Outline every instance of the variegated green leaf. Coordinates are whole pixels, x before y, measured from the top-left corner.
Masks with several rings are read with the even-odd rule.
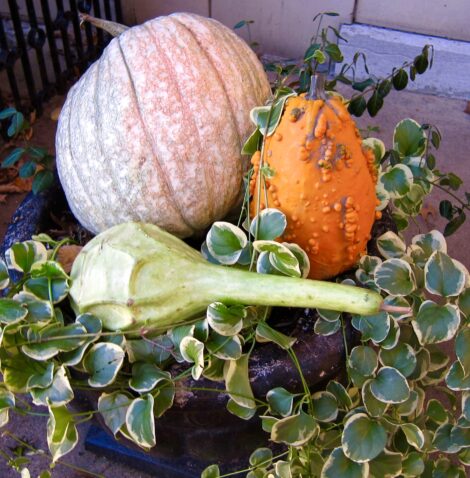
[[[314,324],[314,332],[318,335],[327,336],[335,334],[340,329],[341,325],[341,320],[336,320],[335,322],[327,321],[319,317]]]
[[[144,393],[153,390],[160,382],[171,380],[171,374],[158,368],[156,365],[148,363],[136,362],[132,368],[132,377],[129,381],[129,387],[133,390],[139,393]]]
[[[413,183],[413,175],[410,169],[406,166],[402,164],[398,164],[389,168],[385,172],[380,175],[379,180],[383,187],[392,198],[399,198],[405,196],[410,190]]]
[[[249,354],[244,354],[239,359],[226,361],[224,368],[224,377],[227,391],[231,399],[241,406],[247,408],[255,408],[256,404],[251,387],[249,377],[249,367],[248,369],[249,358]]]
[[[208,249],[211,255],[221,263],[227,265],[235,264],[239,258],[248,241],[244,232],[239,228],[231,223],[218,221],[214,223],[208,233],[206,241]]]
[[[396,149],[402,157],[411,157],[409,156],[417,157],[421,156],[425,149],[427,140],[426,135],[420,124],[412,119],[408,118],[400,121],[396,126],[394,130],[393,139],[394,149]]]
[[[372,380],[367,380],[362,387],[361,392],[363,403],[368,414],[372,417],[378,418],[384,415],[389,405],[379,400],[371,393],[370,389],[370,385]]]
[[[344,431],[342,437],[342,447],[345,455],[356,463],[362,463],[370,461],[381,453],[385,447],[387,439],[387,435],[386,431],[381,424],[376,421],[371,419],[365,413],[356,413],[347,420],[344,425]]]
[[[269,208],[261,210],[258,215],[253,218],[250,227],[250,234],[257,240],[274,240],[283,234],[287,224],[287,220],[285,214],[277,209]]]
[[[43,389],[37,388],[32,390],[31,393],[34,405],[52,406],[51,407],[63,406],[70,402],[75,397],[64,366],[60,366],[55,373],[52,384],[48,387]]]
[[[287,336],[269,326],[264,320],[258,323],[256,330],[256,338],[258,342],[273,342],[285,350],[289,349],[293,346],[297,339],[296,338]]]
[[[446,254],[436,250],[430,257],[427,262],[424,271],[426,288],[430,293],[446,297],[459,295],[464,289],[467,278],[465,268],[459,263],[451,258]]]
[[[460,362],[456,361],[450,367],[445,379],[448,388],[455,391],[466,391],[470,390],[470,375],[468,376],[466,375],[462,366]]]
[[[395,259],[389,259],[379,265],[375,271],[374,275],[377,285],[391,295],[400,296],[405,296],[413,292],[416,286],[413,272],[409,264],[403,260],[394,258]]]
[[[271,430],[271,440],[277,443],[282,443],[296,447],[302,446],[306,443],[318,433],[318,425],[314,419],[314,418],[302,411],[300,413],[281,419],[275,422]]]
[[[267,392],[266,398],[270,408],[272,414],[278,414],[284,417],[291,415],[293,407],[294,399],[294,395],[282,387],[277,387]]]
[[[327,391],[321,391],[313,394],[312,397],[312,414],[315,419],[321,422],[330,422],[336,420],[338,413],[338,404],[334,395]]]
[[[0,290],[6,289],[5,288],[9,286],[10,279],[7,266],[6,265],[2,259],[0,259]]]
[[[344,453],[342,448],[338,447],[332,451],[325,463],[321,473],[321,478],[365,478],[369,477],[369,465],[367,462],[361,463],[357,463],[349,459]]]
[[[130,436],[136,444],[145,449],[151,448],[156,445],[155,428],[155,423],[153,410],[154,402],[154,398],[150,393],[142,397],[134,399],[128,407],[127,409],[125,423]]]
[[[383,257],[387,259],[395,258],[399,258],[406,254],[406,246],[402,239],[396,234],[392,231],[388,231],[381,235],[377,240],[377,246],[379,250]]]
[[[402,457],[401,453],[397,453],[389,451],[385,449],[382,453],[375,458],[369,462],[370,478],[392,478],[396,477],[400,475],[402,471]]]
[[[20,243],[16,243],[9,249],[5,252],[5,257],[8,268],[25,273],[29,272],[32,266],[35,262],[46,261],[47,259],[47,251],[45,247],[42,243],[30,240]]]
[[[122,366],[125,354],[121,347],[113,343],[107,343],[101,342],[93,345],[86,355],[83,361],[84,368],[90,375],[88,382],[91,387],[104,387],[112,383],[115,379],[117,374]]]
[[[412,423],[405,423],[401,425],[401,429],[405,436],[408,443],[412,446],[421,451],[425,443],[425,439],[424,435],[422,431],[416,424]]]
[[[204,366],[204,344],[195,338],[188,336],[182,339],[180,345],[180,352],[185,361],[189,362],[194,364],[191,372],[194,379],[197,380],[201,377]]]
[[[98,410],[104,419],[105,423],[114,435],[116,435],[122,426],[125,424],[127,409],[133,399],[125,393],[117,392],[111,393],[102,393],[99,398],[98,403]]]
[[[238,336],[228,337],[223,336],[216,333],[212,332],[209,339],[205,344],[208,351],[216,357],[222,360],[236,360],[241,357],[242,353],[242,348],[240,339]]]
[[[414,349],[408,344],[402,342],[392,349],[381,349],[379,356],[380,361],[383,365],[392,367],[398,370],[407,378],[415,369],[417,362]]]
[[[404,402],[408,399],[410,393],[410,389],[405,377],[400,372],[394,368],[386,366],[388,367],[382,367],[378,372],[376,376],[372,381],[370,386],[371,392],[377,399],[385,403],[391,403],[396,404]]]
[[[47,424],[47,442],[52,457],[54,463],[61,457],[70,452],[78,443],[78,434],[72,415],[65,406],[60,406],[58,407],[49,407],[49,418]]]
[[[439,230],[433,230],[425,234],[416,235],[412,239],[412,243],[420,247],[423,251],[426,257],[429,258],[433,252],[438,251],[443,253],[447,253],[447,246],[446,241],[443,235]]]
[[[432,301],[428,300],[421,304],[417,316],[412,322],[413,328],[418,339],[422,345],[444,342],[451,339],[456,333],[460,324],[460,319],[457,307],[451,304],[439,305]]]

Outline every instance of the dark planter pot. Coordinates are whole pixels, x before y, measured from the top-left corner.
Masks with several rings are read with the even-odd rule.
[[[174,407],[156,422],[157,446],[149,453],[158,459],[170,460],[182,469],[198,472],[210,463],[222,463],[227,470],[238,469],[245,464],[250,453],[257,447],[268,445],[268,435],[262,431],[258,417],[245,422],[226,411],[227,395],[204,391],[180,392],[176,395]],[[341,380],[345,371],[345,352],[342,332],[326,337],[314,334],[313,325],[317,317],[313,310],[277,308],[272,312],[271,323],[285,333],[299,338],[294,348],[304,374],[311,390],[321,389],[330,380],[334,378]],[[85,242],[89,234],[74,222],[59,186],[37,196],[28,195],[13,216],[0,252],[2,253],[15,242],[26,240],[38,232],[46,232],[60,228],[80,241]],[[263,344],[256,347],[251,356],[250,365],[250,379],[255,396],[264,398],[268,390],[281,385],[292,392],[302,391],[300,379],[292,362],[284,351],[272,344]],[[189,387],[208,388],[221,388],[222,384],[203,379],[197,382],[187,379],[185,385]],[[79,395],[80,406],[95,406],[100,391]],[[391,219],[387,218],[376,225],[372,237],[376,237],[386,230],[393,229]],[[346,331],[346,339],[351,348],[358,339],[348,324]],[[162,473],[157,476],[179,477],[198,475],[179,474],[175,471],[168,474]],[[123,440],[126,446],[135,447],[128,442]],[[377,253],[371,244],[371,253]]]

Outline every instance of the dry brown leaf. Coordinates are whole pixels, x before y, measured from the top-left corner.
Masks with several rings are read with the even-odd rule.
[[[81,250],[83,246],[71,245],[65,245],[59,249],[57,257],[58,261],[62,266],[67,274],[71,272],[72,265],[75,259]]]
[[[11,183],[9,184],[1,184],[0,187],[0,194],[17,194],[25,192],[23,189]]]
[[[60,106],[53,109],[50,115],[50,119],[54,121],[58,121],[59,116],[62,108],[62,106]]]

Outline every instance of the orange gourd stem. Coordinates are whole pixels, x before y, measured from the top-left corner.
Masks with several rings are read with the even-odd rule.
[[[280,240],[299,244],[308,254],[311,264],[310,278],[321,279],[332,277],[354,266],[364,252],[376,214],[377,199],[375,194],[376,174],[373,151],[362,146],[362,139],[356,126],[346,108],[338,98],[326,96],[323,86],[324,78],[320,76],[313,80],[310,92],[306,95],[289,98],[280,122],[273,135],[265,138],[262,150],[255,153],[252,158],[254,171],[250,185],[252,195],[260,180],[260,172],[264,163],[274,170],[274,176],[264,181],[268,199],[262,204],[258,193],[253,208],[253,195],[251,211],[252,216],[269,205],[285,212],[288,222],[286,230]]]

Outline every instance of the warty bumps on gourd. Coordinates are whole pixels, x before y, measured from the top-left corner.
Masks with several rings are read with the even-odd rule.
[[[225,216],[241,199],[244,172],[248,169],[249,159],[241,156],[242,145],[252,131],[248,113],[255,106],[264,103],[270,94],[269,82],[258,58],[243,40],[217,21],[192,14],[178,13],[165,17],[160,17],[127,30],[111,41],[99,60],[95,62],[69,92],[60,116],[56,140],[57,166],[60,179],[71,209],[79,221],[90,231],[97,233],[115,224],[133,220],[153,223],[180,237],[187,237],[201,232],[216,220]]]
[[[295,242],[307,252],[310,262],[309,278],[318,279],[331,278],[351,268],[365,251],[374,221],[381,213],[375,211],[377,204],[375,189],[377,178],[373,150],[362,145],[362,139],[354,122],[339,97],[327,97],[320,86],[318,97],[311,98],[308,94],[288,98],[282,118],[273,135],[266,138],[263,160],[273,171],[273,176],[266,180],[266,195],[262,192],[259,199],[256,191],[258,182],[261,152],[256,152],[252,158],[254,170],[250,185],[252,196],[251,210],[253,215],[258,201],[261,208],[274,207],[283,211],[287,218],[287,227],[280,241]]]

